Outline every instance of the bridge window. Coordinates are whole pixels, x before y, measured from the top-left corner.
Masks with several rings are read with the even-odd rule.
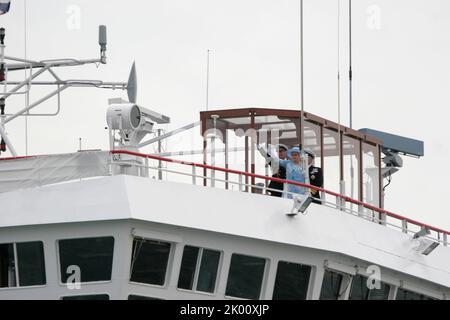
[[[129,295],[128,298],[128,300],[162,300],[164,299],[151,297],[136,295]]]
[[[163,286],[165,282],[171,245],[170,243],[143,239],[135,238],[133,244],[130,281],[135,282]]]
[[[109,300],[109,295],[105,294],[96,294],[92,295],[86,295],[68,296],[62,297],[62,300]]]
[[[311,271],[311,267],[295,263],[279,261],[278,265],[273,296],[273,300],[306,300],[310,276]]]
[[[11,244],[0,244],[0,288],[44,285],[46,282],[43,243],[38,241],[36,242],[10,243]]]
[[[216,280],[218,271],[220,256],[220,252],[218,251],[189,246],[185,246],[181,266],[178,284],[178,288],[190,290],[194,288],[198,291],[213,293],[215,288]]]
[[[320,296],[320,300],[338,300],[341,295],[340,288],[341,290],[341,286],[343,279],[343,275],[339,273],[328,270],[325,270],[322,286]]]
[[[231,260],[226,291],[227,296],[250,299],[259,299],[263,280],[266,262],[264,258],[253,257],[237,254],[233,254]]]
[[[77,277],[82,282],[107,281],[111,279],[114,244],[114,237],[100,237],[98,238],[67,239],[58,241],[60,262],[61,282],[65,283],[73,280],[77,281]]]
[[[397,290],[396,300],[437,300],[437,299],[430,297],[411,291],[400,288]]]
[[[380,282],[380,289],[369,289],[367,283],[368,278],[364,276],[360,275],[355,275],[352,280],[352,284],[349,299],[352,300],[387,300],[389,296],[390,286],[384,283]]]

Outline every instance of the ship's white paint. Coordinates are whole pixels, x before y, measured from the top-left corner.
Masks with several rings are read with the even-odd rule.
[[[0,243],[44,240],[47,281],[47,286],[35,288],[16,288],[0,289],[0,299],[11,298],[41,298],[56,299],[64,295],[78,294],[68,290],[65,285],[59,283],[56,242],[60,239],[113,235],[115,239],[115,248],[112,281],[104,283],[83,284],[80,293],[108,293],[112,299],[126,298],[129,293],[171,299],[199,299],[224,298],[229,261],[232,253],[240,253],[268,258],[268,263],[261,298],[271,299],[277,260],[297,262],[314,266],[307,298],[315,299],[319,296],[325,261],[331,267],[347,273],[357,266],[360,271],[373,264],[379,265],[382,269],[382,280],[403,287],[441,299],[450,297],[450,248],[441,246],[428,256],[424,256],[412,249],[415,245],[410,236],[389,228],[325,206],[311,205],[306,216],[300,215],[293,218],[284,215],[291,210],[292,201],[260,195],[234,191],[230,191],[132,176],[120,175],[0,193],[1,212],[0,217]],[[181,256],[184,243],[224,251],[215,295],[195,293],[176,289]],[[165,287],[137,284],[131,284],[129,280],[132,234],[154,239],[169,241],[177,245],[172,252]]]

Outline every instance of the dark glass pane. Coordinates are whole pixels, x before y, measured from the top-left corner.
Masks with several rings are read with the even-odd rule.
[[[88,295],[70,296],[62,297],[62,300],[109,300],[109,296],[106,294],[100,294],[96,295]]]
[[[349,298],[349,300],[368,300],[369,292],[369,290],[367,286],[367,278],[360,275],[353,276],[351,290]]]
[[[343,277],[342,275],[328,270],[326,270],[324,274],[320,297],[320,300],[336,300],[339,298],[340,294],[340,289]]]
[[[278,266],[273,295],[273,300],[306,300],[307,292],[309,283],[311,268],[312,267],[294,263],[286,262],[279,261]]]
[[[166,273],[170,251],[171,245],[170,243],[159,242],[139,239],[134,239],[133,246],[133,255],[131,276],[130,281],[158,285],[164,285]]]
[[[259,299],[260,295],[266,260],[262,258],[251,257],[237,254],[233,254],[231,260],[226,291],[227,296],[237,297],[251,299]]]
[[[194,279],[197,262],[199,250],[199,247],[185,246],[183,253],[178,283],[178,288],[192,290]]]
[[[389,296],[390,288],[390,286],[384,283],[381,283],[381,285],[380,289],[374,289],[370,290],[368,299],[371,300],[388,300]]]
[[[400,288],[399,288],[397,292],[396,300],[438,300],[424,295],[407,290]]]
[[[16,286],[15,268],[14,257],[14,253],[13,244],[0,244],[0,288],[8,287],[12,287]]]
[[[203,249],[202,257],[201,262],[199,274],[197,284],[197,290],[200,291],[213,293],[215,288],[216,281],[219,264],[220,256],[220,252],[218,251]]]
[[[100,238],[69,239],[67,240],[59,240],[59,250],[61,269],[61,281],[66,284],[67,278],[72,275],[67,273],[67,268],[72,265],[79,266],[81,273],[81,282],[103,281],[112,279],[111,278],[114,243],[114,237],[102,237]]]
[[[138,295],[129,295],[128,298],[128,300],[163,300],[163,299],[151,297],[142,296]]]
[[[20,286],[44,285],[46,281],[43,242],[27,242],[25,243],[17,243],[18,268],[19,272],[19,280]]]
[[[380,289],[369,289],[367,284],[368,278],[364,276],[360,275],[353,276],[352,285],[349,298],[351,300],[388,300],[389,296],[390,286],[384,283],[380,283]]]

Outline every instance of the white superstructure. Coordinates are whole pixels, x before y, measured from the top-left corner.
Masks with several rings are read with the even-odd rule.
[[[106,62],[106,28],[101,26],[99,41],[101,48],[100,58],[87,60],[70,59],[35,61],[5,56],[2,37],[0,60],[4,71],[27,70],[27,79],[17,82],[3,80],[0,121],[1,149],[10,152],[13,157],[0,159],[0,299],[450,299],[450,249],[448,245],[449,232],[395,214],[383,209],[383,178],[389,178],[403,165],[399,154],[423,154],[423,142],[382,133],[383,141],[366,131],[356,131],[303,111],[253,108],[208,111],[200,114],[201,120],[167,133],[155,135],[154,125],[169,123],[170,118],[136,104],[136,78],[134,65],[128,83],[82,80],[61,80],[53,68]],[[73,86],[127,89],[129,101],[111,99],[107,117],[110,151],[80,151],[76,153],[19,157],[6,131],[7,123],[26,114],[41,103]],[[283,185],[292,184],[320,192],[319,203],[309,203],[310,197],[279,198],[268,195],[270,178],[269,166],[264,163],[259,169],[255,154],[256,146],[262,143],[272,147],[279,142],[294,145],[304,140],[304,146],[313,149],[325,171],[325,188],[279,179]],[[201,124],[203,163],[193,163],[162,157],[162,149],[156,154],[139,153],[140,148],[193,128]],[[12,114],[5,113],[5,103],[10,95],[21,93],[28,96],[33,85],[56,85],[56,90]],[[228,154],[233,151],[242,152],[244,171],[230,168]],[[36,77],[48,71],[55,81],[35,81]],[[230,147],[231,138],[241,139],[242,147]],[[224,166],[216,165],[219,152],[224,154]],[[148,133],[155,136],[145,141]],[[330,179],[337,176],[334,186]]]

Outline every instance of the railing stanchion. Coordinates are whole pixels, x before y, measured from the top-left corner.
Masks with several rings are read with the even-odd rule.
[[[444,246],[448,246],[448,237],[447,233],[444,232],[443,235],[443,244]]]
[[[360,216],[360,217],[364,215],[364,207],[362,205],[358,205],[358,216]]]
[[[192,167],[192,184],[195,185],[196,185],[196,167],[194,164]]]
[[[381,221],[379,223],[385,226],[386,226],[386,221],[387,217],[385,213],[380,213],[380,219]]]
[[[402,220],[402,231],[403,233],[407,233],[408,229],[408,222],[406,220]]]
[[[243,191],[243,181],[242,174],[239,174],[239,191]]]
[[[150,173],[149,175],[149,159],[146,157],[144,161],[145,165],[145,177],[149,177]]]

